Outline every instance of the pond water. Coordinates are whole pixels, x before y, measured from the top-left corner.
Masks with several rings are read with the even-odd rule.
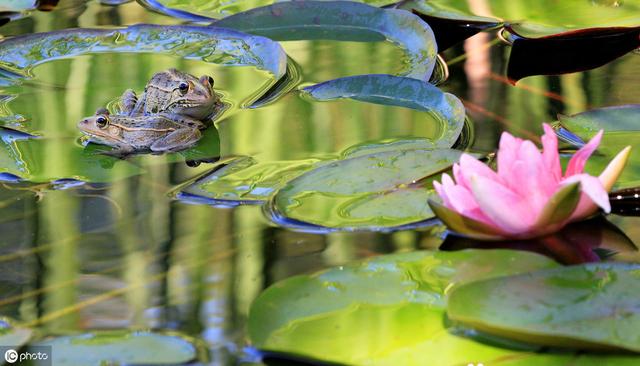
[[[432,137],[440,133],[425,113],[400,107],[367,104],[351,100],[317,102],[293,92],[262,108],[243,109],[271,76],[252,67],[229,67],[164,55],[138,54],[96,54],[49,62],[33,68],[33,77],[17,85],[2,87],[5,100],[0,109],[4,125],[37,135],[39,139],[18,140],[8,149],[9,133],[0,153],[0,164],[29,177],[32,182],[0,183],[0,315],[16,319],[52,335],[95,329],[172,329],[204,340],[216,365],[233,365],[245,358],[246,324],[250,304],[264,289],[278,280],[382,254],[436,248],[443,244],[443,226],[433,226],[393,232],[302,232],[281,227],[269,221],[260,205],[226,207],[179,201],[169,194],[175,187],[210,170],[218,157],[250,156],[261,162],[331,158],[349,147],[369,141],[413,136]],[[443,52],[450,75],[439,87],[459,97],[466,107],[474,135],[473,151],[484,153],[493,151],[503,130],[529,139],[541,134],[541,122],[555,121],[558,113],[568,115],[603,106],[640,103],[640,62],[633,52],[596,69],[559,76],[530,76],[512,85],[504,75],[509,48],[490,33],[481,33]],[[122,160],[85,151],[75,123],[117,97],[128,87],[140,91],[153,73],[172,67],[197,75],[213,75],[216,89],[230,106],[201,143],[197,154],[144,155]],[[282,41],[283,50],[298,64],[303,83],[310,84],[351,75],[401,72],[404,67],[400,50],[390,43],[378,42]],[[179,20],[150,12],[135,2],[113,7],[95,1],[61,0],[53,12],[38,12],[0,27],[0,33],[5,36],[70,28],[143,23],[180,24]],[[640,235],[637,217],[612,216],[608,219],[637,244]],[[69,177],[99,177],[109,183],[79,184],[74,181],[49,181]]]

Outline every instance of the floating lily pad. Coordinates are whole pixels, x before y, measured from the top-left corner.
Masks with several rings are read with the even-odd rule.
[[[113,157],[92,153],[84,149],[71,139],[26,138],[27,135],[18,132],[0,129],[0,174],[16,177],[21,180],[37,183],[49,182],[57,180],[70,178],[86,182],[108,182],[117,180],[142,173],[140,168],[128,162]],[[43,164],[45,160],[50,163]]]
[[[286,55],[279,44],[269,39],[232,30],[213,27],[158,25],[141,24],[118,29],[73,29],[17,36],[0,41],[0,68],[21,76],[29,76],[32,67],[42,63],[58,59],[93,53],[118,52],[147,53],[162,53],[214,63],[239,66],[251,66],[270,72],[276,80],[284,75],[286,67]]]
[[[249,318],[249,335],[254,345],[261,349],[298,354],[326,361],[350,364],[393,365],[433,365],[444,366],[483,362],[488,365],[498,358],[510,355],[526,356],[526,353],[494,347],[455,335],[447,330],[444,315],[447,294],[457,286],[468,281],[520,273],[557,266],[556,262],[536,254],[505,250],[466,250],[455,252],[417,252],[389,255],[324,271],[316,274],[292,277],[270,287],[257,298],[251,308]]]
[[[447,148],[453,146],[459,136],[465,122],[465,108],[459,99],[450,93],[445,93],[431,84],[414,79],[389,75],[381,74],[379,75],[361,75],[336,79],[304,88],[303,91],[316,100],[325,101],[343,98],[348,98],[371,103],[404,107],[429,112],[434,118],[434,128],[439,130],[439,134],[433,134],[439,137],[434,139],[436,147]]]
[[[0,317],[0,345],[7,346],[11,346],[18,349],[25,344],[30,340],[33,333],[31,329],[19,326],[14,321],[4,317]]]
[[[278,41],[323,39],[345,41],[371,42],[388,40],[399,46],[406,54],[407,71],[402,75],[428,82],[436,63],[437,47],[433,33],[427,24],[418,17],[406,11],[394,9],[382,9],[359,3],[340,1],[293,1],[279,3],[254,9],[235,15],[230,16],[214,23],[215,26],[230,28],[253,34],[261,35]]]
[[[293,178],[312,168],[316,160],[259,162],[250,157],[238,157],[219,162],[213,169],[201,176],[177,189],[177,198],[189,201],[202,202],[212,204],[232,205],[245,204],[262,204],[271,197],[277,189]]]
[[[403,3],[402,8],[413,9],[425,14],[450,19],[495,22],[501,20],[509,24],[520,34],[527,37],[541,37],[578,29],[614,27],[637,27],[640,23],[640,1],[636,0],[626,1],[566,1],[544,0],[489,0],[485,6],[472,8],[466,0],[434,0],[426,1],[413,0]]]
[[[625,105],[621,106],[594,109],[571,116],[560,116],[559,121],[555,126],[556,132],[561,139],[579,148],[597,133],[601,129],[605,130],[602,141],[598,148],[597,153],[588,160],[585,169],[589,174],[599,175],[613,157],[626,146],[640,146],[640,127],[637,123],[640,119],[640,105]],[[640,186],[640,151],[633,147],[626,166],[614,187],[620,189]]]
[[[107,364],[124,365],[138,364],[151,365],[173,365],[184,364],[196,360],[198,356],[198,349],[190,339],[176,334],[162,334],[147,332],[110,331],[81,335],[55,338],[38,343],[37,346],[51,346],[53,350],[52,355],[53,364],[57,366],[76,365],[93,365],[97,366]]]
[[[638,308],[640,288],[640,265],[610,264],[581,265],[536,272],[523,275],[492,279],[461,285],[450,294],[447,312],[450,318],[486,332],[522,341],[551,346],[599,349],[623,349],[640,353],[640,308]]]
[[[437,174],[447,169],[460,158],[461,151],[448,149],[438,150],[406,149],[369,154],[325,164],[294,179],[285,185],[273,198],[269,204],[269,210],[274,220],[283,225],[310,225],[328,229],[351,230],[389,230],[414,225],[423,224],[434,216],[426,201],[435,194],[432,188],[416,182]]]

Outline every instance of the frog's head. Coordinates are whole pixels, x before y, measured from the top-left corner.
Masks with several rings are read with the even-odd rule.
[[[166,106],[166,112],[180,114],[200,120],[204,120],[210,117],[214,112],[217,106],[221,105],[220,97],[213,89],[214,81],[211,76],[205,75],[198,78],[190,74],[181,72],[175,69],[171,69],[167,71],[170,75],[172,86],[171,97]]]
[[[122,129],[118,124],[113,123],[112,118],[107,110],[103,108],[96,110],[96,114],[92,116],[84,118],[77,124],[78,129],[85,135],[89,136],[90,140],[99,143],[112,146],[120,145],[125,142],[122,139]]]

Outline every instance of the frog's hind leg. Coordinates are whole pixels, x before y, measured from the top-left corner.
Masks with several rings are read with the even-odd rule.
[[[199,141],[202,135],[198,129],[186,128],[181,128],[174,131],[163,138],[154,142],[150,147],[151,150],[155,152],[176,151],[184,149],[194,144]]]

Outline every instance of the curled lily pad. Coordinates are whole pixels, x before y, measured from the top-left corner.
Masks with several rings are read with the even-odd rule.
[[[473,341],[453,334],[448,330],[444,315],[447,294],[456,287],[468,281],[520,273],[540,269],[557,267],[556,263],[542,256],[530,253],[505,250],[466,250],[455,252],[415,252],[382,256],[313,274],[293,277],[275,284],[263,292],[252,304],[249,316],[249,333],[252,343],[261,349],[298,354],[326,361],[348,364],[401,365],[428,365],[449,366],[479,362],[489,363],[507,355],[527,356],[524,352],[502,349]]]
[[[51,346],[53,350],[52,355],[53,364],[58,366],[75,365],[94,365],[115,364],[174,365],[187,363],[196,360],[199,352],[198,348],[191,339],[177,334],[163,334],[148,332],[106,331],[95,333],[55,338],[39,342],[37,346]]]
[[[590,110],[571,116],[559,116],[559,120],[554,127],[559,138],[578,148],[595,135],[599,130],[604,129],[604,134],[596,154],[588,160],[585,169],[589,174],[599,175],[615,155],[627,146],[637,146],[640,142],[640,129],[637,125],[640,115],[640,105],[625,105],[621,106],[609,107]],[[632,148],[626,167],[615,184],[615,189],[622,189],[640,186],[640,151]]]
[[[29,76],[31,67],[52,60],[93,53],[113,52],[158,53],[165,53],[181,57],[228,65],[253,66],[269,72],[277,79],[284,75],[286,67],[286,56],[280,45],[264,37],[250,35],[229,29],[213,27],[158,25],[141,24],[118,29],[73,29],[17,36],[0,41],[0,68],[21,76]]]
[[[429,80],[436,62],[437,48],[434,36],[429,26],[418,17],[406,11],[394,9],[382,9],[359,3],[340,1],[293,1],[279,3],[254,9],[228,17],[214,23],[215,26],[231,28],[245,32],[264,36],[278,41],[324,39],[344,41],[359,41],[370,42],[388,40],[402,48],[406,55],[408,68],[402,75],[425,81]]]
[[[439,130],[439,137],[435,139],[436,147],[448,148],[454,145],[462,130],[465,119],[465,109],[460,100],[452,94],[443,92],[431,84],[410,78],[381,74],[379,75],[361,75],[341,78],[332,80],[304,88],[304,92],[313,99],[323,101],[333,100],[341,98],[348,98],[371,103],[405,107],[424,111],[431,114],[436,122],[434,128]]]
[[[215,204],[227,205],[250,204],[262,204],[271,197],[277,189],[293,178],[312,168],[317,161],[312,159],[296,161],[259,162],[250,157],[238,157],[219,162],[210,171],[178,188],[175,194],[178,199]]]
[[[426,224],[434,216],[426,201],[436,193],[430,187],[426,188],[422,181],[447,169],[460,158],[461,151],[445,149],[439,150],[406,149],[386,151],[359,156],[322,165],[288,182],[270,201],[268,208],[273,220],[284,225],[305,227],[311,225],[310,230],[314,227],[332,230],[389,230],[410,226]]]
[[[535,272],[523,275],[492,279],[461,285],[450,294],[447,310],[448,317],[480,330],[508,338],[545,345],[578,348],[605,349],[623,349],[640,353],[640,310],[637,305],[640,288],[640,265],[612,264],[614,263],[580,265]]]

